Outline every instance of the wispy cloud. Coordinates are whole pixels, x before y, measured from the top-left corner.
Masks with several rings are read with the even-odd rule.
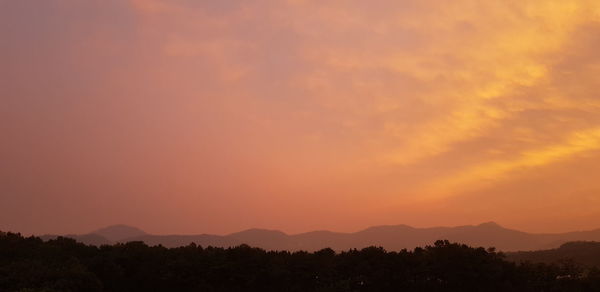
[[[480,200],[501,185],[523,186],[516,182],[528,174],[570,161],[569,168],[598,158],[600,117],[599,79],[600,71],[600,2],[592,0],[448,1],[433,0],[335,1],[276,0],[242,1],[143,0],[78,2],[73,0],[44,2],[8,1],[0,3],[0,33],[6,37],[2,47],[0,126],[7,133],[0,155],[11,171],[5,187],[19,192],[6,206],[17,205],[32,198],[31,193],[48,193],[37,200],[50,202],[60,194],[94,209],[80,193],[96,199],[109,192],[133,204],[145,195],[146,211],[164,207],[164,215],[197,220],[193,206],[202,206],[212,217],[229,211],[229,202],[238,202],[231,208],[258,220],[250,225],[285,217],[290,229],[301,229],[328,219],[342,227],[356,225],[356,213],[369,214],[400,201],[414,202],[416,209],[478,194]],[[579,194],[600,187],[596,181],[587,180],[574,187]],[[26,185],[27,169],[37,169],[37,183]],[[278,203],[284,211],[269,214],[261,205]],[[312,223],[300,218],[311,211],[318,213]],[[214,228],[239,229],[235,221]],[[163,204],[164,193],[168,193],[173,203]],[[35,139],[43,139],[45,147],[36,147]],[[559,200],[570,196],[565,192],[553,196]],[[319,212],[310,202],[321,201]],[[342,204],[345,210],[327,212]]]

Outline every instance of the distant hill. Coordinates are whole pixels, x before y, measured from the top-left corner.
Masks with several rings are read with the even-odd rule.
[[[113,244],[117,242],[133,241],[128,238],[137,238],[148,234],[137,228],[125,225],[114,225],[103,228],[97,230],[87,234],[78,235],[70,234],[60,236],[71,238],[83,243],[90,245],[96,245],[96,246]],[[40,236],[41,239],[46,240],[54,239],[60,235],[52,235],[48,234]]]
[[[137,228],[125,225],[119,224],[121,225],[114,225],[99,229],[90,233],[95,234],[102,236],[112,242],[125,241],[129,239],[129,238],[133,238],[143,236],[148,234]]]
[[[549,234],[533,234],[505,228],[493,222],[489,222],[478,225],[472,225],[453,227],[416,228],[405,225],[375,226],[355,233],[345,233],[326,231],[316,231],[290,235],[276,230],[252,229],[226,235],[212,235],[208,234],[192,235],[152,235],[136,228],[124,225],[117,225],[97,230],[85,236],[70,236],[85,243],[94,244],[90,239],[92,235],[96,235],[94,242],[103,242],[101,238],[109,242],[143,241],[150,245],[156,245],[160,244],[166,247],[175,247],[187,245],[193,242],[202,246],[228,247],[244,244],[269,250],[302,250],[313,251],[328,247],[337,250],[359,249],[370,246],[380,246],[388,250],[412,249],[418,246],[424,246],[441,239],[464,243],[473,246],[494,247],[502,251],[527,251],[557,248],[566,242],[577,241],[600,241],[600,229],[589,231]]]
[[[507,259],[516,262],[524,262],[545,263],[547,264],[552,263],[556,263],[567,260],[570,260],[589,267],[596,267],[600,268],[600,242],[571,242],[561,245],[559,248],[546,250],[519,252],[507,253]]]

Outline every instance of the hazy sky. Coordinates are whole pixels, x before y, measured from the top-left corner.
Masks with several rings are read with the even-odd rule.
[[[419,226],[474,224],[492,220],[505,226],[539,233],[600,228],[600,0],[380,0],[376,1],[240,0],[0,0],[0,230],[40,233],[81,233],[114,223],[130,224],[154,233],[226,233],[252,227],[279,229],[291,233],[320,229],[352,232],[371,225],[404,224]]]

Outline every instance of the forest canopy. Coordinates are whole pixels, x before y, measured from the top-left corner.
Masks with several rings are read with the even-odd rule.
[[[0,291],[600,291],[600,271],[596,268],[588,268],[569,262],[554,264],[531,263],[527,262],[517,263],[506,260],[505,255],[491,248],[473,247],[444,240],[437,241],[432,245],[412,250],[387,251],[379,247],[370,247],[359,250],[354,249],[342,252],[326,249],[310,253],[306,252],[269,251],[244,245],[231,248],[202,247],[195,244],[177,248],[167,248],[160,246],[149,246],[141,242],[120,243],[115,245],[89,246],[68,238],[60,237],[54,240],[44,241],[37,237],[25,237],[17,233],[1,233],[0,234]]]

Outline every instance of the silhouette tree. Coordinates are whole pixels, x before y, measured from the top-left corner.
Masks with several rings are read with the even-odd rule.
[[[202,247],[195,244],[177,248],[166,248],[162,246],[149,246],[139,241],[98,247],[85,245],[70,239],[61,237],[45,242],[35,237],[24,237],[19,234],[0,232],[0,291],[600,291],[600,270],[579,265],[569,260],[554,264],[507,261],[502,253],[497,253],[494,249],[474,248],[444,240],[436,241],[433,245],[408,251],[389,252],[380,247],[370,247],[359,250],[353,249],[337,253],[331,249],[324,249],[311,253],[307,252],[267,251],[245,245],[229,248]]]

